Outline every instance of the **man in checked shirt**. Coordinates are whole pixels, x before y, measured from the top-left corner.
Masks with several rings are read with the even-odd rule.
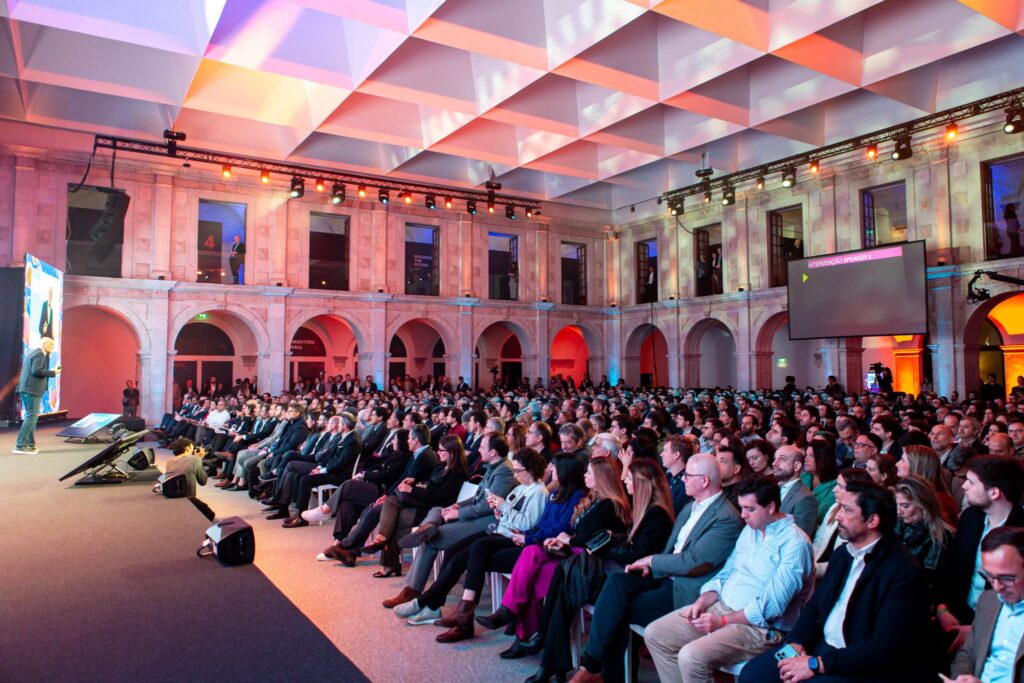
[[[781,513],[780,489],[770,477],[751,475],[740,481],[737,490],[740,509],[745,525],[728,560],[716,576],[702,586],[699,598],[692,604],[670,613],[648,625],[644,636],[662,683],[711,683],[719,667],[743,662],[777,646],[794,623],[813,586],[813,555],[811,542],[790,516]]]

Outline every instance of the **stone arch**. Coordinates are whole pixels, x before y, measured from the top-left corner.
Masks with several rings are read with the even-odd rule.
[[[300,327],[306,326],[311,321],[323,317],[336,319],[348,327],[355,339],[360,351],[369,350],[366,344],[362,324],[352,316],[335,310],[323,311],[304,309],[290,311],[288,327],[286,331],[286,340],[292,340]]]
[[[773,389],[774,340],[777,333],[788,325],[789,319],[788,311],[780,311],[770,315],[761,325],[756,336],[753,353],[755,358],[755,388],[769,390]]]
[[[340,315],[335,312],[317,314],[311,311],[304,311],[295,317],[289,327],[286,347],[292,354],[292,343],[299,331],[304,328],[316,334],[324,344],[325,349],[323,357],[290,356],[288,372],[289,383],[296,381],[297,376],[311,374],[313,370],[322,371],[328,376],[349,374],[358,379],[360,371],[356,354],[366,347],[362,343],[362,335],[347,316]]]
[[[185,357],[175,354],[172,363],[168,363],[168,375],[167,386],[172,387],[176,380],[183,390],[187,379],[192,379],[197,387],[212,373],[229,389],[235,378],[242,377],[256,378],[258,384],[265,380],[261,375],[257,357],[271,349],[267,330],[251,311],[211,307],[199,301],[179,311],[173,318],[168,348],[173,349],[183,328],[201,314],[208,316],[202,321],[216,326],[228,336],[234,348],[234,356],[208,358],[200,357]],[[220,377],[228,370],[233,377]],[[224,364],[230,362],[230,369]]]
[[[1003,358],[1003,378],[996,378],[1007,388],[1015,385],[1017,376],[1024,375],[1024,352],[1018,350],[1024,343],[1024,323],[1017,323],[1018,319],[1024,320],[1024,292],[1008,291],[996,295],[979,305],[966,320],[962,337],[964,352],[964,387],[967,392],[975,390],[982,384],[980,365],[982,347],[979,342],[982,327],[986,321],[990,322],[1001,335]]]
[[[536,353],[535,346],[532,338],[520,324],[508,320],[491,321],[478,325],[479,331],[475,334],[474,355],[474,374],[477,385],[487,387],[491,386],[489,378],[492,367],[497,367],[504,385],[518,385],[524,374],[524,363],[526,359],[534,357]],[[515,346],[518,346],[518,354],[515,353]],[[515,338],[516,344],[509,343]]]
[[[503,319],[497,320],[489,319],[491,320],[483,320],[474,325],[474,330],[473,337],[475,341],[474,350],[479,343],[482,335],[489,329],[499,325],[504,326],[518,338],[522,351],[523,357],[532,356],[538,352],[534,340],[534,335],[522,324],[516,321]],[[450,347],[446,347],[451,353]]]
[[[127,379],[139,386],[143,377],[141,365],[143,353],[148,357],[149,336],[145,329],[140,330],[132,320],[134,316],[102,305],[78,304],[64,308],[61,336],[74,341],[61,344],[60,362],[66,367],[60,382],[60,407],[68,411],[69,417],[81,417],[91,412],[122,413],[122,393]]]
[[[624,356],[624,375],[626,383],[633,386],[639,386],[650,377],[650,383],[666,385],[669,381],[668,346],[668,337],[657,325],[650,323],[642,323],[631,332],[626,342],[626,352]]]
[[[716,317],[708,317],[699,321],[691,327],[684,342],[685,378],[686,387],[700,387],[706,384],[710,386],[736,386],[737,380],[736,345],[737,334],[733,326],[726,320]],[[709,333],[720,337],[718,344],[712,345],[705,344],[705,338]],[[712,350],[720,355],[713,358],[706,358]],[[703,380],[713,380],[707,383]]]
[[[404,316],[397,325],[394,321],[389,327],[384,342],[384,351],[390,348],[391,340],[398,336],[407,350],[407,357],[399,359],[387,357],[386,377],[388,381],[399,375],[410,375],[418,379],[426,375],[448,375],[446,362],[433,359],[433,351],[439,337],[447,350],[454,347],[448,335],[451,331],[438,320],[415,316]],[[415,332],[424,329],[432,333],[424,336]]]
[[[592,341],[593,337],[581,324],[571,323],[556,328],[551,338],[549,355],[551,366],[549,375],[562,374],[567,378],[572,378],[577,385],[581,382],[585,373],[589,373],[593,377],[590,367],[590,361],[593,351]]]
[[[384,351],[391,339],[402,327],[411,322],[420,322],[435,330],[444,342],[448,354],[454,353],[456,349],[459,349],[458,336],[455,331],[447,321],[440,317],[432,318],[425,311],[400,315],[391,320],[386,327],[386,332],[384,336]]]
[[[266,326],[254,312],[246,307],[237,305],[229,307],[219,306],[211,302],[201,302],[189,303],[178,309],[172,317],[168,330],[168,347],[173,349],[175,340],[183,327],[200,313],[219,314],[232,321],[238,321],[242,326],[233,325],[229,335],[233,333],[232,341],[236,343],[237,350],[239,341],[243,341],[243,346],[248,353],[255,354],[271,349],[271,342],[269,333]],[[244,330],[248,330],[254,340],[254,346],[244,345]]]

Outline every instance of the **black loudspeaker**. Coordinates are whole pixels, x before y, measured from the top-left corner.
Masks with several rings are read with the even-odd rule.
[[[246,564],[254,562],[255,548],[254,531],[248,523],[236,516],[228,518],[210,527],[206,532],[206,538],[197,550],[198,557],[215,556],[225,565],[233,566]]]
[[[182,474],[163,474],[158,478],[158,482],[155,488],[167,498],[181,498],[188,496],[188,485],[186,475]]]
[[[98,260],[104,261],[111,255],[114,245],[123,238],[124,222],[131,198],[124,191],[104,188],[96,188],[107,194],[105,208],[96,223],[89,231],[89,237],[94,242],[93,253]]]
[[[126,429],[130,432],[135,432],[142,431],[147,429],[144,418],[124,416],[119,419],[118,423],[123,424]]]
[[[155,461],[155,455],[152,448],[140,449],[127,460],[127,464],[134,469],[139,471],[147,469],[153,465]]]

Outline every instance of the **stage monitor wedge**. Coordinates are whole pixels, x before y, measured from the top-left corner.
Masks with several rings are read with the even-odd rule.
[[[97,434],[102,430],[108,427],[123,417],[122,414],[94,413],[90,413],[89,415],[66,427],[56,434],[57,436],[64,437],[71,439],[80,439],[84,441],[93,440],[97,440]]]
[[[117,461],[129,451],[139,441],[146,435],[147,431],[140,431],[123,437],[105,447],[101,451],[59,478],[59,482],[79,474],[86,474],[81,478],[74,485],[91,485],[120,484],[134,476],[118,465]]]

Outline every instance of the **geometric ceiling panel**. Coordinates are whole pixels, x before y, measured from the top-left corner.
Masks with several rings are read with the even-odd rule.
[[[694,181],[693,172],[705,152],[718,172],[744,169],[1024,85],[1024,0],[410,0],[10,0],[0,4],[0,118],[56,128],[158,140],[168,126],[186,132],[189,144],[216,150],[479,189],[495,172],[509,193],[588,207],[620,209]]]

